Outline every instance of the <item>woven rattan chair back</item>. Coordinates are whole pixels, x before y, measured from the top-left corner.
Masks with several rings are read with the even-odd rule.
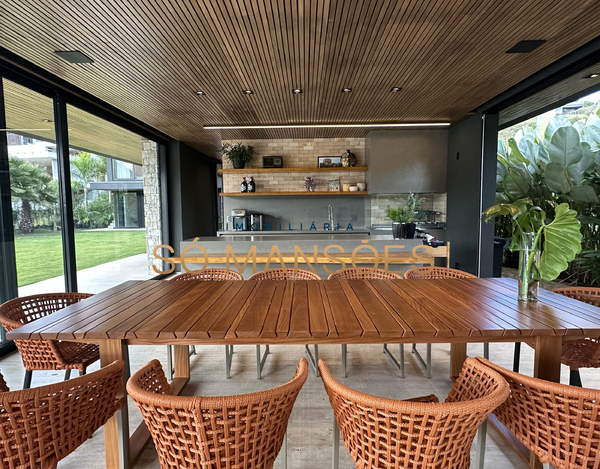
[[[58,462],[80,446],[118,410],[122,408],[125,402],[124,398],[117,399],[116,395],[124,372],[124,362],[118,361],[95,372],[56,384],[23,390],[0,393],[0,459],[2,468],[37,469],[55,468]]]
[[[542,463],[549,463],[558,469],[578,469],[599,467],[600,455],[600,390],[591,389],[565,385],[525,376],[502,368],[482,358],[477,358],[481,363],[501,374],[510,386],[510,397],[493,412],[503,424],[527,447],[536,454]]]
[[[321,280],[320,276],[313,272],[308,270],[290,268],[285,270],[281,269],[271,269],[261,272],[256,273],[249,277],[249,280]]]
[[[568,288],[562,288],[551,290],[554,292],[595,306],[600,307],[600,288],[584,287],[572,287]]]
[[[404,279],[434,279],[457,278],[477,278],[477,276],[460,270],[443,267],[436,267],[427,266],[423,267],[408,270],[404,275]]]
[[[282,386],[252,394],[217,397],[192,397],[174,396],[157,359],[150,362],[131,377],[127,385],[128,392],[140,410],[152,435],[162,469],[180,468],[201,469],[271,469],[280,450],[287,428],[287,423],[297,396],[307,378],[308,366],[306,359],[302,359],[292,380]]]
[[[406,468],[417,469],[434,468],[439,469],[446,468],[461,469],[469,467],[471,445],[478,428],[492,411],[505,400],[509,393],[508,385],[501,375],[484,366],[474,359],[468,358],[445,403],[429,403],[414,401],[400,401],[382,398],[355,391],[342,385],[333,378],[326,364],[320,359],[319,369],[345,445],[359,469],[374,468]]]
[[[177,276],[172,280],[179,281],[197,280],[206,281],[215,281],[238,280],[243,280],[243,276],[239,273],[232,270],[211,268],[202,271],[185,273]]]
[[[85,366],[73,365],[73,360],[87,364],[96,360],[98,355],[97,346],[73,343],[61,343],[55,340],[14,340],[22,359],[26,370],[85,369]],[[7,331],[11,331],[31,322],[92,296],[91,294],[79,293],[50,293],[16,298],[0,305],[0,323]]]
[[[8,386],[2,374],[0,372],[0,392],[8,392],[9,390]]]
[[[328,280],[343,279],[349,280],[360,279],[398,279],[403,278],[394,273],[388,272],[382,269],[376,269],[364,268],[358,267],[360,268],[348,268],[331,274],[328,278]]]

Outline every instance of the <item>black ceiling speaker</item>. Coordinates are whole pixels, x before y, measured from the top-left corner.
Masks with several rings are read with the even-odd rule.
[[[74,64],[81,63],[93,63],[94,61],[83,53],[79,51],[74,50],[72,51],[54,51],[55,54],[67,61]]]
[[[536,49],[546,42],[545,40],[522,40],[505,52],[508,53],[529,53]]]

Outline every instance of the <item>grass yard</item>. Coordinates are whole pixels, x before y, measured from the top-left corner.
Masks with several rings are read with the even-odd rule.
[[[61,233],[44,230],[36,230],[34,234],[30,235],[15,234],[15,243],[18,279],[19,287],[58,276],[63,275],[63,262],[61,238]],[[127,231],[114,230],[108,231],[97,231],[75,230],[75,239],[77,270],[80,270],[146,252],[145,230]]]

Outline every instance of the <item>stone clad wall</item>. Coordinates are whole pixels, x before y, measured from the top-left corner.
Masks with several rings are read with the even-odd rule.
[[[161,193],[159,169],[158,146],[156,142],[149,140],[142,140],[142,147],[143,182],[144,196],[144,204],[146,239],[147,261],[148,271],[149,275],[157,275],[152,266],[155,265],[158,270],[164,270],[163,261],[155,258],[153,252],[154,248],[163,243],[162,236],[161,201]]]

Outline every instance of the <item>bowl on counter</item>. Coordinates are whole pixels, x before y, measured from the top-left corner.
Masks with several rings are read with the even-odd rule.
[[[358,186],[350,186],[349,189],[349,191],[354,192],[358,191]]]

